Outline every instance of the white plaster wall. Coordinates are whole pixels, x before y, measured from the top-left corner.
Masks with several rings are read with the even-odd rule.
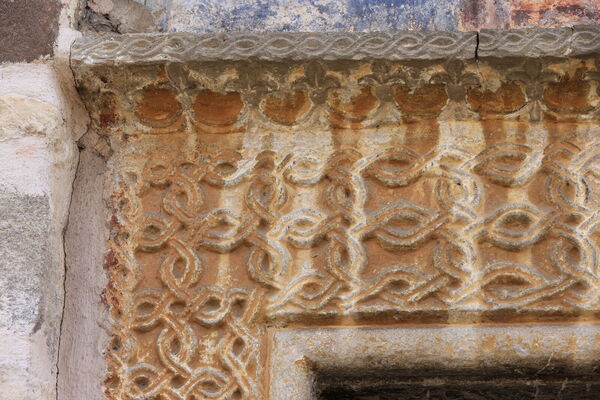
[[[64,295],[65,261],[63,238],[66,225],[73,181],[78,158],[78,150],[75,142],[87,129],[87,114],[78,99],[68,61],[70,45],[78,33],[70,28],[74,19],[76,0],[64,0],[54,58],[41,60],[27,64],[0,64],[0,235],[3,239],[0,243],[0,400],[56,399],[57,369]]]

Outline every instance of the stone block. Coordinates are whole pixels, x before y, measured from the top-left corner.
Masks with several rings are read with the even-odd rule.
[[[526,29],[504,30],[491,30],[485,29],[480,31],[479,36],[479,44],[477,52],[478,56],[483,57],[508,57],[513,56],[542,57],[548,56],[557,57],[563,57],[570,54],[572,35],[572,28],[556,28],[554,29]]]
[[[78,39],[73,46],[73,62],[87,64],[153,62],[173,61],[173,62],[262,59],[268,61],[317,59],[330,60],[358,60],[376,58],[394,60],[421,60],[449,58],[466,59],[474,57],[476,45],[476,34],[455,32],[422,32],[405,31],[390,33],[364,33],[360,34],[348,33],[271,33],[252,34],[241,33],[199,34],[183,33],[161,34],[101,35],[91,35]]]
[[[76,150],[74,138],[85,127],[86,121],[76,121],[73,115],[79,115],[76,102],[66,96],[69,81],[60,81],[60,68],[41,62],[36,64],[6,64],[0,66],[0,182],[0,232],[3,238],[0,248],[0,398],[15,400],[47,400],[56,398],[57,362],[60,344],[60,328],[63,310],[64,290],[64,266],[63,233],[66,223],[71,186],[76,164]]]
[[[30,62],[40,58],[52,56],[54,47],[58,32],[58,24],[61,7],[60,2],[56,0],[21,0],[17,1],[1,1],[0,6],[0,63],[11,62]]]
[[[600,50],[600,25],[575,25],[573,28],[573,34],[571,42],[571,54],[574,55],[599,54]]]

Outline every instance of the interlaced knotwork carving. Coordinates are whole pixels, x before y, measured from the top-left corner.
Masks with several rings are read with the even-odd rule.
[[[132,164],[123,175],[114,252],[122,273],[112,272],[116,287],[109,289],[118,343],[110,355],[117,380],[109,391],[117,399],[264,399],[264,321],[404,312],[523,310],[597,310],[600,293],[598,254],[600,143],[581,146],[567,140],[557,140],[543,147],[506,141],[491,144],[476,153],[468,146],[442,144],[426,149],[405,145],[362,153],[350,148],[331,151],[300,150],[282,155],[267,150],[252,156],[230,151],[207,154],[154,153],[150,158]]]

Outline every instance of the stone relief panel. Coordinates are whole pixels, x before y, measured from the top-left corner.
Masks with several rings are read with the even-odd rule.
[[[289,132],[302,130],[369,131],[385,128],[393,129],[425,121],[508,121],[525,123],[543,120],[569,122],[597,121],[599,117],[599,61],[592,58],[572,59],[509,59],[476,62],[455,59],[440,63],[424,62],[403,63],[378,60],[370,62],[331,62],[315,60],[301,63],[265,62],[216,62],[138,66],[115,70],[99,68],[102,72],[80,90],[93,104],[92,113],[103,132],[118,131],[128,135],[186,132],[192,134],[224,134],[278,130]]]
[[[134,65],[116,69],[89,65],[78,70],[81,91],[111,151],[113,206],[111,250],[105,263],[111,279],[105,295],[114,320],[114,337],[108,356],[111,373],[106,382],[108,397],[118,399],[266,399],[267,326],[414,322],[550,321],[560,319],[594,319],[599,306],[600,186],[599,94],[598,64],[593,57],[563,59],[530,59],[418,61],[215,61]]]

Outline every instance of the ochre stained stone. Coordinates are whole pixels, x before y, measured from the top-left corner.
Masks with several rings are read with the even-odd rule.
[[[566,75],[558,82],[550,82],[544,94],[544,99],[549,108],[554,111],[571,114],[576,114],[586,112],[592,108],[589,102],[588,95],[590,84],[583,80],[584,71],[578,70],[574,72],[574,76]]]
[[[418,87],[413,90],[406,86],[399,86],[395,87],[395,99],[399,108],[408,115],[437,115],[447,103],[448,99],[444,85],[437,84]]]
[[[241,99],[240,93],[234,92],[219,93],[209,90],[202,90],[195,98],[192,108],[197,122],[208,132],[226,132],[232,130],[234,124],[238,121],[241,112],[244,105]]]
[[[267,96],[262,103],[262,110],[268,117],[274,121],[284,125],[294,125],[297,121],[300,118],[308,112],[310,108],[310,101],[306,92],[302,91],[290,91]]]
[[[469,90],[467,95],[468,101],[473,110],[481,114],[502,115],[513,113],[525,105],[526,101],[525,95],[518,84],[512,83],[502,82],[499,88],[495,90],[488,90],[482,91],[478,89]]]
[[[170,125],[178,118],[181,113],[181,106],[172,90],[166,89],[151,87],[142,91],[139,95],[139,99],[136,111],[137,116],[145,123],[151,126],[160,127],[165,127]]]
[[[600,304],[600,219],[599,145],[597,71],[593,58],[562,60],[541,60],[534,71],[527,60],[496,64],[482,60],[459,62],[381,62],[375,67],[371,61],[270,63],[255,60],[246,64],[208,62],[186,67],[187,85],[167,89],[159,67],[131,65],[106,84],[94,78],[100,71],[84,70],[88,108],[99,109],[107,102],[92,95],[101,87],[118,98],[105,108],[120,118],[96,118],[94,124],[115,151],[111,159],[112,233],[106,267],[111,279],[104,297],[112,312],[114,341],[107,357],[111,373],[106,382],[109,399],[268,399],[269,327],[301,327],[399,324],[460,324],[577,321],[597,321]],[[127,76],[137,76],[145,82],[128,82]],[[244,77],[232,83],[230,76]]]
[[[340,126],[352,126],[365,120],[375,108],[379,102],[377,98],[373,93],[372,87],[361,87],[356,93],[346,94],[343,90],[335,89],[328,92],[328,101],[331,108],[331,120],[333,125]]]

